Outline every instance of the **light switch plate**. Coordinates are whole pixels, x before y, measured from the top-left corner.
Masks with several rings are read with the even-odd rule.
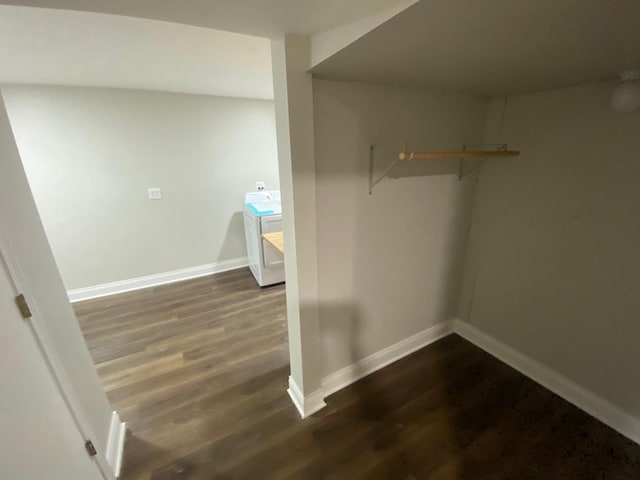
[[[160,188],[150,188],[149,187],[148,192],[149,199],[154,200],[160,200],[162,199],[162,195],[161,190]]]
[[[264,191],[266,187],[265,184],[265,182],[261,181],[263,182],[256,182],[256,191]]]

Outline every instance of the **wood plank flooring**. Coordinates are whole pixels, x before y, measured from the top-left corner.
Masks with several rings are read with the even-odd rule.
[[[368,377],[327,399],[328,407],[305,421],[300,420],[286,393],[288,364],[284,285],[259,289],[246,268],[226,273],[75,304],[74,307],[93,358],[114,408],[129,426],[121,479],[195,479],[448,479],[640,479],[640,447],[457,336],[452,335]]]

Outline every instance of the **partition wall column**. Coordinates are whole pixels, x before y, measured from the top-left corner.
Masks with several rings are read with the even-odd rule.
[[[289,382],[289,394],[303,417],[307,416],[323,407],[324,403],[321,387],[322,367],[320,359],[319,336],[316,221],[316,196],[312,77],[307,71],[310,60],[310,42],[308,37],[286,36],[272,42],[272,55],[278,152],[284,228],[287,307],[291,371]]]

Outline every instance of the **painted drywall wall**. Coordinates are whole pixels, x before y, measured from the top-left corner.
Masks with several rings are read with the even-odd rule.
[[[19,86],[3,88],[11,123],[40,214],[63,279],[68,290],[92,286],[238,258],[246,257],[242,211],[245,192],[255,190],[255,181],[266,181],[267,188],[278,189],[278,173],[273,102],[269,101],[111,89]],[[149,187],[161,187],[163,200],[148,200]]]
[[[105,452],[111,417],[111,408],[88,351],[77,321],[69,302],[34,202],[20,158],[3,102],[0,101],[0,187],[0,226],[5,247],[10,250],[15,261],[14,267],[18,268],[23,284],[24,294],[29,300],[33,316],[30,322],[39,324],[39,334],[45,337],[50,350],[56,355],[55,362],[59,378],[64,378],[64,388],[69,388],[76,403],[75,410],[87,421],[94,442],[99,452]]]
[[[640,113],[622,114],[612,111],[608,103],[614,83],[596,83],[509,98],[505,112],[502,139],[523,152],[519,158],[490,161],[483,166],[478,183],[459,311],[459,316],[484,332],[547,366],[635,416],[640,416],[640,351],[637,344],[640,337],[640,226],[638,219],[640,164]],[[492,103],[487,125],[487,141],[498,141],[502,100]]]
[[[316,157],[319,307],[324,369],[326,375],[450,318],[454,315],[466,233],[461,229],[466,223],[474,181],[472,176],[458,182],[458,161],[417,162],[393,168],[390,178],[380,182],[369,196],[369,145],[375,143],[375,176],[380,175],[404,147],[406,141],[413,150],[460,149],[464,143],[479,143],[482,137],[488,101],[477,97],[371,85],[317,80],[314,84],[314,106]]]
[[[336,28],[321,32],[312,36],[311,41],[311,56],[310,67],[313,67],[335,54],[366,34],[389,20],[418,1],[419,0],[402,0],[385,10],[364,16],[350,23],[341,25]]]

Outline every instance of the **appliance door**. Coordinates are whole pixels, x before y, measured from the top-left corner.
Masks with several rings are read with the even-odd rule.
[[[284,264],[284,256],[266,241],[267,240],[262,239],[263,258],[263,262],[264,267],[269,268],[277,267]],[[261,217],[261,230],[262,234],[282,231],[282,215],[270,215]]]

